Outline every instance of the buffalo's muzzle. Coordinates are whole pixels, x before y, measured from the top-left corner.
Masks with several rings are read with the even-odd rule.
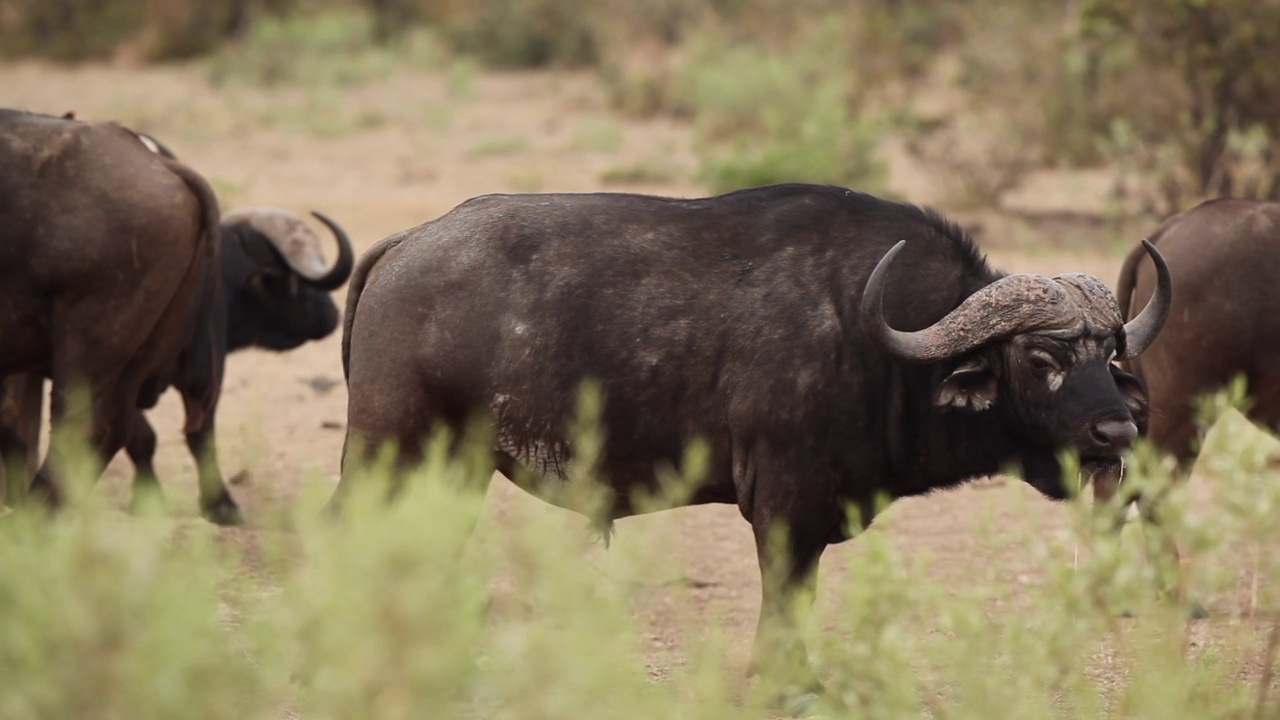
[[[1112,419],[1095,422],[1090,429],[1089,439],[1093,445],[1090,454],[1103,455],[1117,455],[1128,449],[1138,434],[1137,424],[1130,420],[1116,420]]]

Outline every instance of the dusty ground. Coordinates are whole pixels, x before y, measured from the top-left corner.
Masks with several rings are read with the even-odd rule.
[[[0,66],[4,104],[53,113],[74,110],[84,119],[116,119],[154,134],[213,181],[227,207],[257,204],[324,210],[345,224],[362,250],[393,231],[433,218],[470,196],[493,191],[598,189],[605,171],[650,166],[663,167],[669,178],[623,188],[683,195],[698,194],[690,127],[669,120],[632,121],[611,117],[589,77],[573,75],[481,74],[460,87],[442,74],[409,74],[346,92],[340,105],[311,102],[304,90],[212,89],[201,67],[130,70],[96,67],[74,70],[24,64]],[[221,461],[228,476],[248,467],[250,476],[233,490],[250,513],[290,499],[308,476],[328,485],[336,482],[346,398],[342,384],[318,391],[316,380],[341,380],[337,334],[284,356],[248,350],[230,359],[219,419]],[[1005,529],[1035,527],[1048,534],[1066,528],[1068,511],[1040,499],[1018,481],[995,480],[952,492],[898,502],[880,519],[872,532],[889,533],[904,556],[929,557],[929,581],[960,588],[981,580],[1028,586],[1043,581],[1046,568]],[[748,528],[734,507],[700,507],[621,521],[616,542],[622,546],[651,535],[674,540],[697,587],[687,590],[697,610],[717,615],[716,627],[728,627],[733,657],[744,663],[758,608],[757,560]],[[1118,267],[1117,243],[1095,222],[1030,225],[1005,216],[970,213],[964,219],[981,224],[978,236],[995,263],[1010,270],[1055,273],[1070,269],[1089,271],[1113,283]],[[180,408],[171,392],[150,416],[161,437],[158,466],[173,514],[195,517],[193,469],[180,436]],[[1039,175],[1014,199],[1021,210],[1049,215],[1064,210],[1096,211],[1105,179],[1089,173],[1068,177]],[[661,585],[669,577],[626,578],[653,588],[636,607],[651,626],[649,663],[658,676],[677,658],[683,643],[672,593],[685,584]],[[497,481],[478,536],[510,514],[561,513]],[[917,201],[940,201],[928,171],[895,156],[891,181],[896,191]],[[828,550],[820,580],[831,594],[860,546],[856,540]],[[132,470],[121,454],[106,472],[103,491],[122,498]],[[1217,598],[1215,609],[1228,623],[1237,616],[1238,598]],[[612,575],[608,552],[588,550],[593,571]],[[334,132],[325,122],[350,123],[349,132]],[[582,523],[565,513],[565,525],[576,529]],[[1098,250],[1080,249],[1085,238]]]

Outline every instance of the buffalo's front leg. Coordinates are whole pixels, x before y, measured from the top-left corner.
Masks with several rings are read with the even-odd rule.
[[[787,681],[806,691],[819,692],[823,689],[811,667],[806,648],[799,634],[798,615],[812,607],[816,588],[816,573],[819,559],[826,543],[808,542],[775,526],[775,531],[754,527],[762,580],[762,603],[748,674],[757,674],[767,669],[783,672]]]
[[[766,670],[781,673],[789,693],[820,693],[823,686],[810,666],[807,650],[799,634],[798,615],[813,604],[819,558],[833,536],[842,516],[829,494],[819,491],[826,478],[821,473],[796,472],[796,463],[771,463],[759,452],[751,481],[751,519],[762,575],[762,604],[749,672],[753,674]]]

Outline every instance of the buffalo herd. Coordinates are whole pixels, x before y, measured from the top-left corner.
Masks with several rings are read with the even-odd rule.
[[[334,219],[315,213],[337,240],[337,261],[327,265],[317,236],[300,217],[281,209],[249,208],[223,213],[208,183],[155,139],[117,125],[0,109],[0,448],[10,492],[56,508],[63,500],[56,452],[35,463],[44,378],[50,379],[53,441],[77,423],[102,464],[124,448],[136,467],[135,489],[157,487],[151,463],[156,437],[142,412],[173,386],[184,400],[186,441],[196,461],[201,511],[216,523],[243,519],[217,467],[214,426],[226,353],[249,346],[285,351],[336,330],[340,316],[330,294],[349,280],[340,357],[348,389],[348,420],[335,511],[371,459],[390,446],[395,476],[422,460],[424,443],[437,430],[464,431],[478,413],[491,432],[494,467],[523,488],[559,503],[575,447],[568,428],[585,380],[603,390],[603,445],[594,472],[606,494],[606,521],[646,511],[639,501],[662,489],[660,468],[678,465],[691,441],[709,449],[708,471],[682,502],[735,504],[754,532],[764,583],[755,659],[780,651],[804,663],[805,651],[793,633],[762,633],[785,624],[827,545],[851,538],[886,500],[925,493],[1012,468],[1049,499],[1069,496],[1060,454],[1071,451],[1095,483],[1115,488],[1127,452],[1141,435],[1187,464],[1197,448],[1194,398],[1243,373],[1251,390],[1253,419],[1280,425],[1280,295],[1270,283],[1280,272],[1280,205],[1234,199],[1212,200],[1168,220],[1126,258],[1116,293],[1090,274],[1007,274],[990,265],[962,228],[936,212],[834,186],[784,183],[691,200],[618,193],[485,195],[378,242],[356,262],[350,239]]]

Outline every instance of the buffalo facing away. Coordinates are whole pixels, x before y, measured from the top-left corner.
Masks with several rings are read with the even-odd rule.
[[[318,237],[301,219],[287,210],[275,208],[242,208],[225,214],[220,224],[220,275],[213,308],[201,314],[213,324],[212,350],[219,357],[216,365],[206,356],[184,353],[171,380],[184,397],[204,390],[212,381],[219,388],[222,379],[213,375],[227,353],[251,347],[284,352],[331,334],[337,327],[340,312],[329,293],[346,282],[355,261],[349,236],[334,220],[319,212],[314,214],[335,234],[339,255],[331,269],[325,265]],[[35,456],[41,409],[39,404],[42,378],[34,374],[22,374],[0,381],[0,455],[7,456],[12,475],[31,465],[28,459]],[[188,447],[196,460],[204,514],[216,522],[235,523],[241,515],[225,485],[217,461],[213,432],[213,408],[203,428],[187,432]],[[135,467],[135,498],[140,491],[160,492],[153,463],[157,440],[154,430],[140,409],[135,413],[126,451]],[[164,386],[142,400],[145,407],[153,406]],[[22,412],[5,409],[23,407]]]
[[[1240,199],[1210,200],[1164,221],[1151,238],[1163,254],[1180,289],[1165,330],[1144,356],[1130,361],[1130,371],[1146,383],[1151,401],[1150,440],[1159,449],[1173,456],[1185,470],[1196,457],[1199,439],[1195,399],[1228,383],[1235,375],[1244,374],[1252,406],[1246,411],[1251,420],[1276,430],[1280,427],[1280,295],[1275,286],[1280,273],[1280,204]],[[1122,311],[1129,317],[1133,303],[1150,298],[1155,282],[1153,270],[1142,262],[1142,254],[1136,249],[1125,260],[1116,290]]]
[[[349,237],[337,223],[321,213],[314,213],[335,235],[339,255],[332,268],[326,268],[318,237],[299,217],[285,210],[274,208],[245,208],[226,213],[215,228],[218,263],[206,277],[209,287],[194,310],[178,355],[157,373],[148,378],[130,416],[125,448],[136,468],[136,484],[142,488],[159,489],[153,469],[156,435],[140,409],[153,406],[164,389],[172,384],[182,396],[187,413],[185,432],[188,446],[197,462],[202,513],[218,523],[238,522],[241,514],[218,469],[214,436],[215,414],[226,353],[249,346],[282,351],[328,335],[337,327],[339,312],[329,293],[346,282],[355,260]],[[0,377],[0,454],[5,454],[10,477],[23,476],[24,458],[34,458],[40,417],[40,377],[39,371]],[[173,154],[150,137],[124,130],[134,136],[134,146],[173,162]],[[128,236],[110,235],[105,239],[126,245]],[[76,123],[77,128],[100,127]]]
[[[868,523],[880,497],[898,498],[950,487],[1018,463],[1027,482],[1052,499],[1067,497],[1057,453],[1072,448],[1096,471],[1114,469],[1145,419],[1146,397],[1140,382],[1112,362],[1145,351],[1160,330],[1173,292],[1166,274],[1150,307],[1126,325],[1110,289],[1091,275],[1005,275],[989,266],[960,228],[931,211],[835,187],[787,183],[694,200],[623,194],[490,195],[469,200],[444,216],[382,240],[356,264],[344,319],[343,358],[349,389],[347,444],[337,502],[383,443],[396,443],[399,469],[421,460],[423,439],[442,425],[459,431],[473,408],[486,411],[495,425],[497,468],[533,492],[560,484],[572,450],[566,428],[581,380],[592,377],[603,385],[605,442],[598,475],[612,491],[611,518],[635,514],[634,491],[657,491],[656,465],[678,466],[686,444],[701,437],[711,448],[710,471],[689,503],[733,503],[754,529],[764,581],[754,663],[773,651],[804,664],[805,651],[789,632],[776,644],[760,632],[786,618],[792,592],[810,581],[824,547],[852,537],[846,509],[852,505]],[[786,550],[778,567],[766,547],[773,530],[783,530]]]
[[[172,367],[186,348],[208,353],[203,335],[193,332],[200,308],[208,304],[217,285],[210,280],[217,261],[219,208],[212,190],[198,174],[172,159],[148,150],[133,133],[113,124],[92,124],[11,110],[0,110],[0,380],[18,372],[51,376],[55,439],[67,425],[69,395],[79,383],[88,398],[88,417],[78,418],[87,430],[90,446],[104,463],[127,442],[132,415],[151,380]],[[36,494],[56,504],[60,496],[50,458],[37,471],[31,487]],[[200,426],[215,397],[208,392],[193,396],[187,406],[193,427]]]

